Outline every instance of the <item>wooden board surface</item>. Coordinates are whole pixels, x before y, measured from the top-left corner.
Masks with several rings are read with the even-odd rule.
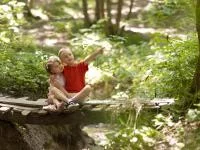
[[[1,107],[0,110],[0,112],[6,112],[12,109],[10,108],[12,107]]]
[[[100,113],[115,109],[119,108],[123,109],[124,108],[129,108],[134,109],[137,105],[146,108],[159,108],[162,106],[166,105],[170,105],[174,103],[174,99],[165,98],[165,99],[142,100],[140,99],[118,100],[109,99],[105,100],[92,100],[84,102],[79,108],[73,111],[67,110],[67,109],[62,112],[48,112],[42,109],[43,106],[47,105],[46,100],[47,99],[39,99],[36,101],[32,101],[27,99],[27,97],[17,98],[10,97],[0,96],[0,118],[1,120],[5,120],[13,122],[23,123],[38,124],[47,124],[66,123],[70,123],[79,122],[79,115],[83,117],[84,115],[80,112],[84,112],[86,111],[83,110],[87,110],[86,112],[97,113],[97,112]],[[84,116],[87,117],[87,115]],[[75,117],[77,118],[72,118]]]
[[[0,103],[5,104],[9,104],[22,106],[37,107],[41,107],[45,105],[46,105],[48,104],[44,101],[46,100],[40,100],[36,101],[26,100],[26,98],[17,98],[19,99],[11,98],[1,97],[0,99]]]

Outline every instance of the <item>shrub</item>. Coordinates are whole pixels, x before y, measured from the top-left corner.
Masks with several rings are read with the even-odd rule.
[[[105,146],[105,149],[114,150],[123,150],[132,149],[136,150],[147,149],[153,149],[155,142],[159,135],[159,132],[149,127],[143,126],[138,129],[134,129],[129,127],[122,129],[121,130],[110,137],[111,139],[109,143]]]
[[[44,68],[44,62],[47,58],[49,54],[50,53],[44,52],[43,53],[42,49],[33,44],[28,45],[25,41],[22,45],[19,41],[17,45],[15,41],[12,42],[14,43],[6,44],[1,44],[0,55],[1,62],[0,63],[1,74],[0,75],[0,88],[1,92],[12,94],[16,96],[28,96],[34,99],[37,98],[42,97],[46,97],[47,90],[48,84],[47,82],[48,76]]]

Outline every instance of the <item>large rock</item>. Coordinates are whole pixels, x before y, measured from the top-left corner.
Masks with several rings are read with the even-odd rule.
[[[1,121],[0,124],[0,141],[1,145],[0,146],[0,150],[57,150],[55,149],[62,150],[80,150],[84,148],[87,148],[93,145],[94,145],[94,140],[89,137],[86,133],[81,130],[80,125],[47,125],[23,125],[8,123],[10,122]]]

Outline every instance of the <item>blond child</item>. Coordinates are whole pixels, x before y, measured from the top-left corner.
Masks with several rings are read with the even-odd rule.
[[[64,103],[62,102],[68,103],[70,100],[65,95],[62,91],[55,87],[57,86],[54,84],[57,83],[58,85],[59,83],[61,90],[63,86],[63,90],[65,85],[65,80],[63,75],[63,71],[64,67],[62,64],[60,58],[56,56],[51,56],[47,61],[47,62],[45,66],[46,71],[50,74],[49,80],[50,84],[48,96],[48,103],[51,105],[45,106],[44,105],[43,109],[54,111],[58,111],[63,109],[64,105]],[[51,82],[53,80],[56,82]]]
[[[103,48],[101,48],[96,51],[90,55],[88,56],[83,60],[79,62],[74,59],[74,56],[71,50],[67,48],[62,48],[61,50],[60,48],[58,55],[60,59],[64,66],[63,74],[64,76],[65,82],[65,86],[63,90],[63,87],[59,82],[54,79],[52,79],[53,84],[54,82],[55,87],[61,90],[65,95],[66,96],[70,98],[69,102],[75,102],[79,103],[86,98],[89,94],[91,90],[91,89],[90,85],[86,85],[85,82],[85,75],[88,70],[88,64],[92,61],[99,55],[103,53]]]

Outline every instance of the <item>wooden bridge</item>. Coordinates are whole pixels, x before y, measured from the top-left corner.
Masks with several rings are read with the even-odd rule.
[[[174,99],[163,99],[143,100],[134,99],[130,100],[93,100],[87,101],[80,105],[78,109],[72,110],[65,109],[61,112],[49,112],[42,109],[43,106],[47,105],[46,100],[47,99],[39,99],[35,101],[28,100],[28,97],[16,98],[0,95],[0,120],[4,120],[12,122],[14,122],[22,124],[45,124],[43,125],[52,124],[72,124],[81,123],[87,120],[89,117],[87,116],[89,112],[94,113],[92,112],[99,111],[108,110],[110,111],[115,110],[119,108],[126,108],[128,107],[132,109],[132,108],[136,107],[141,106],[144,108],[150,108],[157,109],[164,105],[170,105],[174,103]]]

